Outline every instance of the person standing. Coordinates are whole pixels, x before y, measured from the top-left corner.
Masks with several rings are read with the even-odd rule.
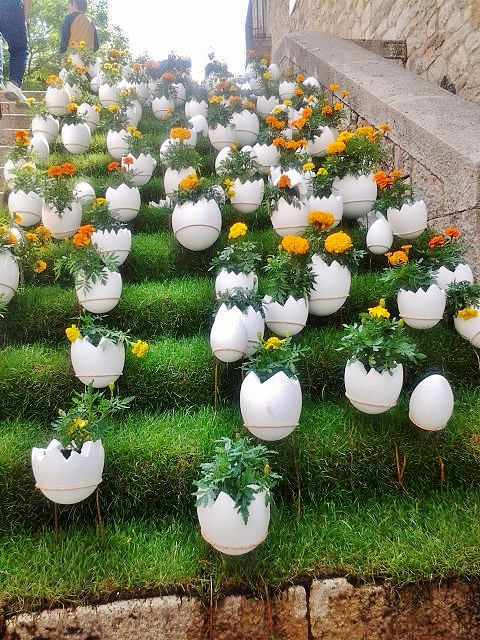
[[[28,47],[28,41],[26,25],[26,20],[33,0],[0,0],[0,34],[7,43],[10,57],[9,62],[9,78],[5,85],[5,96],[7,100],[25,104],[27,101],[21,89],[29,52]]]
[[[87,0],[68,0],[68,14],[63,21],[61,29],[61,36],[59,50],[62,57],[65,53],[70,43],[74,42],[78,44],[83,41],[87,48],[97,51],[99,47],[99,41],[96,27],[93,21],[86,15],[87,7]]]

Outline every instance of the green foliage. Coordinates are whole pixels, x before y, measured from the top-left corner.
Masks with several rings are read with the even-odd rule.
[[[234,441],[228,437],[223,437],[216,441],[215,454],[211,462],[205,462],[200,465],[202,472],[201,478],[193,482],[197,489],[194,494],[196,498],[196,506],[207,506],[210,502],[215,500],[221,491],[230,496],[246,524],[249,516],[248,507],[256,494],[266,491],[266,501],[270,501],[270,490],[274,487],[281,476],[271,470],[268,462],[269,456],[275,453],[262,444],[255,444],[248,438],[237,437]]]
[[[455,280],[450,283],[446,289],[446,302],[445,313],[449,316],[456,316],[458,312],[463,309],[478,307],[480,304],[480,284],[476,282],[462,281],[457,282]]]
[[[390,374],[396,365],[407,361],[418,364],[426,356],[419,352],[415,343],[407,333],[403,321],[395,318],[390,318],[390,314],[385,307],[384,301],[380,299],[380,305],[369,309],[368,313],[364,312],[360,313],[361,323],[356,322],[351,325],[344,325],[344,334],[341,339],[339,350],[346,352],[349,362],[360,361],[367,367],[373,368],[379,372],[388,371]]]
[[[245,372],[254,371],[262,383],[277,373],[282,371],[289,377],[293,378],[297,377],[297,371],[296,364],[305,356],[308,351],[308,347],[303,347],[298,344],[292,342],[292,336],[287,336],[281,339],[276,336],[272,336],[266,340],[262,339],[258,348],[245,362],[242,367]]]
[[[261,260],[261,256],[258,252],[255,243],[244,238],[249,228],[243,223],[235,223],[230,229],[228,237],[232,242],[216,254],[211,261],[209,270],[214,270],[217,275],[223,269],[233,272],[237,274],[242,273],[248,274],[253,271]]]
[[[354,132],[348,131],[342,131],[335,142],[331,143],[327,149],[327,156],[323,165],[329,175],[341,178],[347,175],[357,176],[367,174],[376,169],[385,155],[385,150],[382,143],[382,133],[369,126],[358,127]]]
[[[255,158],[250,152],[233,145],[229,150],[227,155],[220,163],[218,169],[219,174],[223,179],[227,178],[231,180],[237,179],[243,183],[248,180],[252,180],[258,177],[260,168],[259,164]]]
[[[379,171],[374,174],[373,178],[377,184],[377,197],[372,206],[372,210],[386,214],[389,208],[399,209],[405,204],[411,204],[413,200],[413,185],[407,181],[407,176],[402,176],[400,171],[393,171],[390,175],[383,171]]]

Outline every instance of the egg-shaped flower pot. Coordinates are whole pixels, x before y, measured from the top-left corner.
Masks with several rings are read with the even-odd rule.
[[[55,207],[52,207],[44,203],[42,207],[42,223],[50,232],[52,236],[57,239],[62,239],[72,237],[78,229],[81,224],[82,216],[82,208],[80,202],[73,202],[59,213]]]
[[[258,95],[256,106],[258,114],[261,118],[265,118],[270,115],[272,111],[275,107],[279,105],[279,98],[276,96],[272,96],[268,98],[263,95]]]
[[[346,219],[357,219],[365,216],[371,209],[373,204],[377,197],[377,184],[373,179],[373,172],[366,175],[358,175],[360,176],[347,175],[341,178],[336,177],[332,184],[332,195],[341,195],[343,200],[343,217]]]
[[[19,224],[24,227],[30,227],[39,223],[41,219],[42,215],[43,200],[41,196],[31,191],[26,193],[22,190],[12,191],[9,194],[7,203],[10,214],[15,220],[18,216],[20,217]]]
[[[246,109],[245,109],[240,112],[236,112],[232,114],[232,123],[235,128],[235,137],[237,145],[241,148],[247,145],[253,145],[257,139],[259,131],[259,120],[257,114]]]
[[[336,196],[332,195],[319,197],[312,195],[307,198],[307,203],[308,213],[315,211],[321,211],[331,213],[334,218],[334,223],[328,228],[331,230],[338,226],[342,219],[343,213],[343,198],[340,196]]]
[[[156,159],[150,154],[141,153],[136,157],[129,153],[125,156],[122,157],[122,166],[125,166],[130,173],[133,185],[138,187],[146,184],[150,180],[157,165]],[[133,163],[125,165],[124,160],[127,156]]]
[[[422,199],[411,204],[403,204],[400,209],[394,208],[388,208],[387,213],[387,219],[395,236],[404,239],[412,239],[417,237],[427,228],[427,211],[425,203]]]
[[[248,339],[246,327],[243,319],[241,310],[237,307],[227,308],[226,304],[222,304],[217,311],[210,333],[210,344],[213,355],[219,360],[223,362],[234,362],[243,358],[246,354]]]
[[[391,248],[393,241],[393,233],[390,225],[386,219],[380,214],[373,222],[367,231],[366,240],[367,249],[372,253],[376,255],[384,255]]]
[[[443,376],[439,374],[432,374],[423,379],[415,388],[410,396],[409,405],[409,418],[415,425],[422,429],[429,431],[439,431],[445,427],[453,412],[454,404],[454,397],[452,389],[447,379]]]
[[[105,338],[101,338],[98,346],[94,346],[88,339],[83,338],[79,338],[71,343],[70,354],[72,366],[76,377],[85,385],[92,385],[93,388],[106,388],[111,382],[115,382],[122,375],[125,362],[125,346],[123,342],[115,343]]]
[[[225,147],[229,147],[236,142],[236,133],[235,128],[231,125],[224,126],[222,125],[218,125],[214,128],[210,127],[208,129],[208,136],[211,143],[214,149],[218,151]]]
[[[240,213],[251,213],[257,210],[261,204],[264,196],[265,186],[263,179],[249,180],[243,182],[236,178],[233,182],[234,195],[230,196],[230,201],[233,208]]]
[[[125,228],[121,228],[117,230],[97,230],[92,233],[91,238],[91,242],[101,254],[113,254],[119,266],[124,263],[131,249],[132,237],[130,229]]]
[[[0,249],[0,298],[5,304],[9,303],[15,294],[18,288],[20,271],[18,262],[8,249]]]
[[[95,282],[89,281],[85,287],[83,283],[84,278],[81,272],[76,280],[75,289],[78,300],[81,306],[88,311],[95,313],[107,313],[113,309],[118,303],[121,296],[122,288],[122,278],[120,273],[104,268],[104,272],[106,279],[103,283],[98,277]]]
[[[308,139],[305,149],[306,153],[314,157],[321,157],[325,156],[328,145],[335,141],[338,135],[338,133],[336,129],[326,126],[320,126],[318,132],[312,139]]]
[[[464,282],[474,283],[474,278],[473,273],[471,268],[468,264],[462,263],[457,265],[453,271],[443,266],[438,269],[436,276],[436,284],[443,289],[445,289],[453,282]]]
[[[222,268],[217,275],[215,279],[215,291],[217,298],[223,295],[232,295],[236,289],[243,289],[247,291],[256,291],[258,286],[258,280],[256,275],[253,271],[248,273],[229,271],[225,268]]]
[[[276,335],[282,337],[289,335],[295,335],[301,331],[305,326],[308,318],[309,308],[307,298],[296,298],[289,296],[284,304],[272,301],[271,296],[265,295],[263,301],[263,306],[265,313],[265,322],[268,328]]]
[[[270,518],[270,505],[266,503],[266,491],[259,492],[254,495],[248,509],[248,519],[246,524],[242,516],[236,509],[234,500],[227,494],[221,490],[215,501],[211,501],[205,506],[197,506],[197,514],[203,539],[214,548],[224,554],[234,556],[248,553],[261,544],[267,536]]]
[[[220,209],[216,201],[212,199],[201,198],[198,202],[189,202],[175,205],[172,215],[172,227],[175,237],[180,244],[186,248],[193,251],[201,251],[213,245],[218,238],[220,233],[222,222],[222,218]]]
[[[477,307],[473,307],[472,310],[477,312],[477,315],[454,316],[454,326],[457,332],[471,344],[476,348],[480,348],[480,309]]]
[[[298,377],[289,377],[282,371],[278,372],[262,383],[255,372],[250,371],[242,382],[240,392],[240,408],[244,425],[250,433],[262,440],[269,441],[276,441],[289,436],[298,425],[302,408],[302,392]]]
[[[49,86],[45,92],[45,103],[50,115],[58,117],[67,113],[67,105],[71,102],[69,93],[66,89]]]
[[[173,194],[174,191],[178,189],[180,182],[189,175],[195,172],[193,167],[190,166],[185,168],[178,170],[167,167],[164,174],[164,188],[166,196],[169,197]]]
[[[255,158],[258,163],[262,173],[267,173],[271,168],[277,164],[280,156],[280,152],[276,146],[272,144],[263,144],[255,143],[252,147],[251,155]]]
[[[314,275],[314,280],[313,285],[309,292],[309,313],[316,316],[325,316],[333,314],[341,308],[349,295],[351,283],[351,273],[347,266],[340,265],[335,259],[331,264],[327,264],[318,254],[314,254],[311,259],[311,268]]]
[[[37,115],[33,117],[31,124],[31,130],[33,135],[38,134],[43,134],[49,144],[53,144],[56,140],[60,130],[59,120],[50,114],[51,115],[43,116]]]
[[[263,339],[265,330],[265,321],[260,310],[256,310],[250,305],[242,313],[243,320],[247,333],[247,340],[246,357],[249,357],[257,351],[260,345],[260,341]]]
[[[50,146],[45,136],[41,133],[36,133],[32,135],[28,148],[35,160],[39,164],[43,164],[49,156],[50,152]]]
[[[141,104],[139,100],[134,99],[127,108],[126,111],[127,124],[133,126],[137,127],[142,117],[143,113],[143,109]]]
[[[368,414],[380,414],[395,406],[403,386],[403,365],[398,363],[391,373],[387,371],[379,372],[372,368],[367,371],[363,363],[359,361],[346,363],[344,372],[345,394],[352,405],[359,410]]]
[[[141,204],[141,196],[138,187],[134,186],[131,187],[123,183],[116,188],[110,187],[107,188],[105,196],[109,212],[114,219],[123,222],[128,222],[132,220],[138,215]]]
[[[65,124],[62,126],[61,133],[62,142],[66,150],[73,154],[80,154],[85,152],[89,147],[91,140],[91,132],[89,126],[85,123],[80,123],[76,124]]]
[[[98,88],[98,97],[100,102],[103,107],[107,108],[117,103],[120,95],[120,87],[115,84],[111,85],[106,83],[101,83]]]
[[[296,204],[291,204],[282,197],[280,197],[277,204],[276,208],[271,211],[271,222],[274,229],[279,236],[283,237],[291,234],[296,235],[300,235],[304,232],[308,225],[308,209],[306,201],[298,200]]]
[[[96,196],[95,191],[91,184],[82,180],[75,185],[74,190],[75,199],[83,205],[88,205],[92,203]]]
[[[152,112],[155,118],[161,120],[170,113],[174,111],[175,105],[175,101],[165,96],[159,96],[152,99],[151,106]]]
[[[46,448],[32,448],[31,455],[31,464],[37,487],[49,500],[59,504],[75,504],[89,497],[95,490],[102,480],[102,476],[104,465],[104,450],[101,440],[85,442],[82,446],[81,452],[71,451],[68,458],[62,454],[63,445],[55,439],[50,442]]]
[[[94,106],[84,102],[79,105],[77,112],[84,117],[85,121],[90,130],[91,134],[95,132],[100,122],[100,114],[98,110]]]
[[[186,101],[184,107],[184,111],[187,118],[188,119],[198,115],[201,115],[206,118],[208,110],[208,103],[204,100],[199,101],[194,99],[189,99],[191,100]]]
[[[407,325],[416,329],[426,329],[431,328],[437,324],[442,318],[445,310],[446,302],[446,294],[444,289],[441,289],[438,285],[432,284],[425,290],[421,288],[416,291],[412,291],[401,289],[397,295],[397,303],[399,314]]]
[[[107,151],[115,160],[120,161],[122,157],[128,154],[129,150],[128,140],[127,136],[127,132],[123,129],[116,131],[111,129],[107,131],[106,140]]]
[[[285,80],[281,82],[280,81],[278,90],[281,103],[282,101],[291,99],[294,95],[296,87],[295,81]]]

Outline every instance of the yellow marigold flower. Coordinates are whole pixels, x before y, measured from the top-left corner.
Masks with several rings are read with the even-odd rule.
[[[25,239],[34,243],[38,242],[39,240],[38,234],[30,232],[26,232],[25,235]]]
[[[309,244],[307,240],[303,237],[290,234],[283,237],[281,244],[282,248],[288,252],[292,254],[298,255],[302,255],[306,254],[309,248]]]
[[[139,358],[143,357],[145,354],[148,348],[148,343],[139,339],[133,346],[132,349],[132,353],[138,357]]]
[[[397,250],[399,251],[385,253],[385,255],[388,259],[390,265],[395,266],[399,266],[408,263],[408,254],[402,250]]]
[[[196,173],[192,173],[188,175],[181,181],[180,180],[179,187],[180,190],[187,190],[191,191],[199,187],[199,180]]]
[[[346,233],[341,231],[339,232],[333,233],[326,238],[324,245],[325,249],[328,253],[339,254],[347,252],[352,246],[352,242],[351,237]]]
[[[271,469],[269,464],[267,462],[264,467],[264,474],[267,475],[269,474],[270,470]]]
[[[317,172],[316,175],[319,176],[324,176],[328,175],[328,171],[323,167],[320,167]]]
[[[378,305],[378,306],[370,308],[368,310],[370,316],[376,318],[389,318],[390,316],[390,312],[384,307],[380,305]]]
[[[21,214],[17,213],[14,214],[14,219],[15,223],[20,224],[22,223],[22,218]]]
[[[319,211],[313,211],[308,214],[308,220],[311,225],[315,228],[322,230],[324,230],[333,225],[335,219],[333,214],[331,212]]]
[[[33,271],[38,274],[42,273],[46,269],[47,265],[45,261],[41,260],[36,260],[36,261],[33,267]]]
[[[337,84],[330,84],[329,89],[333,92],[337,91],[339,89],[339,85]]]
[[[65,331],[67,337],[69,341],[73,343],[75,340],[82,337],[81,333],[78,327],[74,324],[72,324],[70,328],[69,326]]]
[[[379,128],[379,130],[386,132],[391,131],[391,126],[385,123],[381,123],[378,128]]]
[[[264,345],[264,349],[267,351],[273,350],[277,350],[280,346],[284,344],[285,340],[281,339],[276,336],[272,336],[266,341]]]
[[[332,155],[336,154],[340,154],[344,152],[346,148],[346,147],[345,143],[337,138],[337,140],[333,142],[328,145],[326,150],[328,154]]]
[[[458,311],[457,316],[458,318],[462,318],[465,321],[478,316],[478,310],[473,308],[468,307]]]
[[[223,99],[222,96],[217,96],[213,95],[215,96],[210,97],[209,102],[212,104],[217,104],[221,103]]]
[[[118,113],[120,110],[120,108],[118,104],[113,104],[108,106],[108,111],[111,113]]]
[[[283,101],[283,104],[287,106],[291,106],[292,105],[292,101],[289,99],[287,99]]]
[[[335,104],[334,102],[333,109],[335,111],[341,111],[343,109],[343,105],[341,103],[337,102]]]
[[[240,222],[233,224],[230,228],[228,236],[228,239],[235,239],[239,237],[244,236],[247,232],[248,228],[247,225],[241,222]]]
[[[82,430],[82,429],[88,425],[88,420],[85,420],[77,416],[68,430],[69,435],[74,436],[77,432]]]
[[[77,104],[72,102],[67,105],[67,111],[70,113],[76,113],[78,109],[78,105]]]
[[[349,96],[349,92],[346,90],[342,90],[341,94],[343,97],[347,97]]]
[[[310,171],[314,169],[315,168],[315,164],[312,162],[306,162],[308,163],[304,163],[302,167],[303,171]]]

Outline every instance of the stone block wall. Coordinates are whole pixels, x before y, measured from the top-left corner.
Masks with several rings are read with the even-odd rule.
[[[405,41],[407,52],[406,68],[438,87],[442,82],[468,101],[480,103],[480,2],[476,0],[369,0],[292,0],[268,0],[272,45],[272,52],[276,51],[286,34],[307,31],[322,31],[348,39],[387,40]]]

